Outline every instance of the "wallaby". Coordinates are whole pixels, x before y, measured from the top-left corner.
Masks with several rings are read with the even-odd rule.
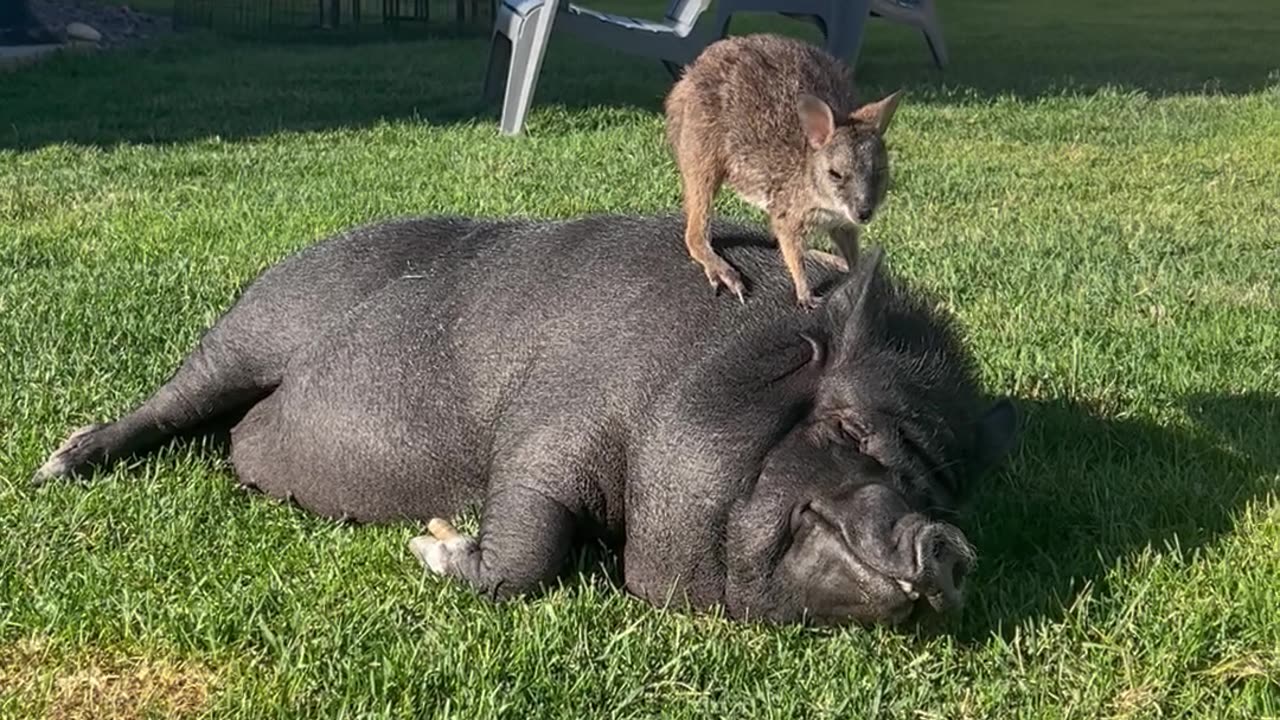
[[[883,138],[899,102],[901,91],[859,108],[855,102],[851,70],[844,62],[808,43],[767,33],[727,38],[710,44],[686,69],[665,100],[667,136],[680,171],[686,220],[685,240],[690,256],[702,266],[714,289],[722,285],[742,300],[744,287],[738,272],[713,250],[708,237],[708,218],[716,192],[725,182],[745,200],[769,213],[771,227],[794,285],[797,302],[808,308],[816,304],[803,269],[803,253],[809,233],[825,229],[851,268],[856,264],[859,226],[868,223],[885,196],[888,179],[888,158]]]

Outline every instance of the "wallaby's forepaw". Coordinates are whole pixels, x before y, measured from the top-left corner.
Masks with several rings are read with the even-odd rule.
[[[96,432],[107,426],[100,424],[92,424],[80,428],[71,433],[67,438],[48,458],[42,466],[35,471],[31,479],[32,485],[39,485],[53,478],[69,476],[84,470],[92,464],[102,459],[103,451],[96,437]]]
[[[820,299],[810,293],[803,296],[797,296],[797,303],[802,309],[811,310],[817,308],[820,303]]]
[[[810,254],[822,262],[843,273],[847,273],[851,267],[848,261],[840,255],[811,249]]]
[[[745,303],[744,296],[745,289],[738,272],[725,261],[717,257],[713,257],[704,266],[705,273],[713,289],[723,286],[730,292],[736,295],[740,302]]]
[[[409,549],[428,570],[437,575],[449,575],[457,559],[473,551],[476,545],[475,538],[458,533],[448,521],[436,518],[427,523],[428,534],[412,538],[408,544]]]

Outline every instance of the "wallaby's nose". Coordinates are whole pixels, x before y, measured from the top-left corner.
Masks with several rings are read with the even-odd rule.
[[[860,223],[866,223],[870,221],[873,214],[873,210],[869,209],[864,209],[859,211],[857,216]]]

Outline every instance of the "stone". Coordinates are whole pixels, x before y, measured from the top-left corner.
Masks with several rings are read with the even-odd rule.
[[[49,55],[62,46],[51,44],[37,45],[9,46],[0,45],[0,72],[14,70]]]
[[[97,42],[101,40],[102,36],[100,32],[87,24],[80,22],[72,22],[66,25],[65,31],[69,39],[90,42]]]

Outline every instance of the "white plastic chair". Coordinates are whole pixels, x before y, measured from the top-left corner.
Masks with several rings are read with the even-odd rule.
[[[940,20],[937,13],[935,0],[871,0],[871,12],[873,16],[878,16],[890,21],[915,27],[923,33],[936,66],[941,69],[948,63],[948,56]]]
[[[812,18],[823,32],[828,52],[855,64],[871,0],[720,0],[713,23],[698,23],[713,0],[674,0],[663,20],[659,22],[605,13],[559,0],[501,0],[497,9],[485,85],[485,96],[494,96],[506,68],[506,79],[500,126],[502,134],[520,134],[535,90],[552,24],[592,41],[630,54],[661,59],[674,75],[680,66],[691,62],[711,42],[725,36],[733,14],[745,12],[765,12]]]

